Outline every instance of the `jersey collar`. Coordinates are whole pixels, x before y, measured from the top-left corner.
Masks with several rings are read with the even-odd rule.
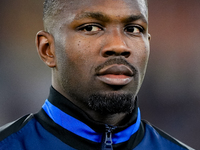
[[[69,131],[79,136],[91,141],[95,142],[100,143],[103,135],[105,131],[105,124],[98,123],[93,120],[79,108],[77,107],[67,99],[51,87],[49,98],[46,100],[42,108],[51,119],[57,124]],[[140,124],[141,120],[140,111],[138,107],[137,108],[137,109],[133,111],[133,113],[130,118],[124,125],[120,126],[117,127],[113,134],[112,141],[113,139],[113,144],[116,144],[124,142],[128,140],[132,135],[138,131]]]

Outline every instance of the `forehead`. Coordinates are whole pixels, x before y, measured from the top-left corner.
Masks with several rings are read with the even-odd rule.
[[[124,17],[134,15],[142,15],[146,21],[147,23],[148,18],[147,7],[145,3],[145,0],[67,0],[67,3],[65,0],[62,4],[62,13],[59,15],[67,21],[69,18],[69,20],[77,18],[81,18],[79,17],[86,12],[101,12],[101,13],[111,17]]]

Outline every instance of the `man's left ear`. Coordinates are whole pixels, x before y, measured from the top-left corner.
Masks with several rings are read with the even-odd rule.
[[[52,35],[51,35],[47,32],[43,31],[39,31],[36,36],[36,45],[38,53],[40,57],[44,62],[46,65],[52,68],[54,68],[56,66],[55,53],[54,39]]]
[[[151,40],[151,36],[148,32],[148,40],[150,41]]]

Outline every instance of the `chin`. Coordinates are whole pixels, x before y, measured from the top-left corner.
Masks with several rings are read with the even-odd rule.
[[[88,104],[89,108],[101,114],[109,114],[126,113],[130,113],[133,111],[134,107],[135,100],[134,97],[136,97],[132,94],[130,94],[118,91],[113,91],[115,92],[107,92],[103,94],[96,94],[90,95],[88,102]]]

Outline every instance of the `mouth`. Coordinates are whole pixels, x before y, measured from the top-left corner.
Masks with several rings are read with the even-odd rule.
[[[126,85],[132,81],[135,74],[135,71],[131,70],[130,68],[125,65],[119,64],[121,65],[117,64],[113,64],[115,65],[111,65],[103,68],[98,72],[97,77],[99,80],[107,84],[112,85],[116,85],[121,86]]]

